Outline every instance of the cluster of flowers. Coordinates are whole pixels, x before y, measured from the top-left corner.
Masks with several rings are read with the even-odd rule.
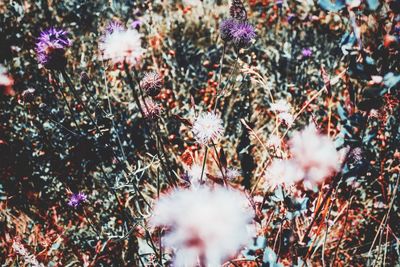
[[[266,172],[265,179],[265,187],[267,188],[281,184],[288,186],[300,181],[304,179],[304,185],[311,189],[313,185],[321,183],[325,178],[340,170],[340,153],[336,149],[333,141],[327,136],[320,134],[312,123],[302,131],[294,134],[289,143],[290,147],[291,158],[286,160],[278,159],[274,159]]]

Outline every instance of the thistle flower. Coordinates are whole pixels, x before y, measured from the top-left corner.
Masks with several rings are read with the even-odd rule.
[[[157,72],[153,71],[151,72],[146,72],[144,76],[140,83],[140,86],[148,95],[153,97],[158,95],[160,92],[162,88],[163,84],[163,79]]]
[[[161,112],[161,107],[155,102],[150,98],[146,98],[144,102],[142,100],[141,103],[141,107],[143,111],[145,117],[149,119],[153,119],[158,118]]]
[[[203,170],[202,165],[198,164],[192,164],[192,166],[188,169],[187,173],[188,172],[189,179],[192,184],[199,184],[200,182],[202,171]],[[202,175],[205,175],[206,170],[204,170],[204,174]]]
[[[124,29],[124,28],[120,22],[116,21],[111,21],[107,26],[105,30],[106,34],[111,34],[115,32],[123,31]]]
[[[337,171],[339,171],[340,163],[340,155],[331,139],[327,136],[322,135],[318,133],[314,125],[310,125],[300,132],[296,132],[290,140],[290,151],[293,158],[305,173],[305,179],[313,183],[320,183],[327,177]]]
[[[194,122],[192,130],[195,136],[196,141],[200,144],[204,145],[211,141],[216,141],[221,135],[224,129],[222,125],[223,123],[221,118],[212,112],[208,112],[200,115],[198,117]]]
[[[36,50],[38,62],[48,69],[54,69],[58,70],[62,69],[66,66],[67,60],[65,56],[65,52],[67,47],[71,46],[72,42],[67,36],[67,32],[53,27],[49,29],[42,32],[36,44]]]
[[[249,46],[252,41],[256,36],[255,30],[253,26],[250,24],[246,22],[238,22],[231,30],[232,39],[234,44],[238,47],[241,48]]]
[[[278,115],[278,119],[283,122],[287,125],[289,126],[293,124],[294,120],[294,118],[292,114],[291,113],[283,112],[284,113],[279,113]]]
[[[225,42],[227,42],[231,41],[233,37],[232,34],[232,29],[236,27],[238,22],[233,19],[226,19],[221,22],[219,30],[220,30],[220,35],[221,39]]]
[[[265,175],[265,179],[264,188],[267,188],[271,186],[274,187],[280,184],[285,184],[283,185],[289,186],[299,181],[304,177],[304,173],[301,167],[293,160],[286,160],[274,159],[270,165],[267,169]]]
[[[72,194],[69,200],[68,205],[75,208],[77,207],[83,202],[87,200],[87,198],[86,194],[80,192],[76,194]]]
[[[308,58],[312,56],[312,50],[309,48],[304,48],[301,53],[302,53],[303,58]]]
[[[232,168],[228,168],[226,171],[225,175],[228,180],[232,180],[238,177],[239,175],[240,177],[240,172],[236,169]]]
[[[289,113],[291,110],[292,109],[290,104],[285,100],[283,99],[281,99],[275,102],[276,103],[272,103],[271,102],[270,107],[271,105],[270,110],[277,113]]]
[[[141,45],[141,39],[142,35],[138,31],[134,29],[130,29],[126,30],[120,26],[116,23],[113,24],[113,26],[109,26],[106,31],[105,35],[101,38],[99,46],[105,60],[111,60],[115,64],[121,63],[125,62],[132,65],[136,64],[144,52],[144,50]]]
[[[253,211],[250,207],[245,195],[238,191],[221,187],[216,187],[212,189],[205,187],[200,187],[187,190],[178,189],[172,192],[168,195],[161,197],[153,209],[153,215],[150,220],[150,225],[154,227],[159,226],[165,226],[169,227],[169,232],[165,237],[164,244],[168,247],[175,248],[175,253],[174,266],[197,266],[200,262],[205,266],[220,266],[222,261],[232,256],[244,245],[250,243],[253,232],[253,228],[250,224],[254,215]]]
[[[268,140],[267,143],[267,144],[269,147],[278,148],[281,146],[281,140],[279,136],[275,135],[271,135]]]

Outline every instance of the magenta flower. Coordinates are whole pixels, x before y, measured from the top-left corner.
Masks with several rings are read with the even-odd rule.
[[[302,50],[302,54],[303,58],[308,58],[312,56],[312,50],[309,48],[305,48]]]
[[[60,69],[64,68],[67,62],[65,55],[65,49],[72,44],[71,40],[67,37],[67,32],[53,27],[49,29],[42,32],[36,44],[36,50],[38,61],[39,63],[44,65],[47,69]]]
[[[68,205],[75,208],[77,207],[83,202],[87,200],[87,195],[81,192],[76,193],[78,194],[72,194],[68,202]]]

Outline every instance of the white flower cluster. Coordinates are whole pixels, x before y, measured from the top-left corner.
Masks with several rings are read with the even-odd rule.
[[[150,225],[154,227],[159,226],[167,226],[170,232],[165,236],[164,245],[175,249],[175,253],[174,266],[197,266],[200,262],[206,266],[220,266],[223,261],[232,256],[244,245],[249,243],[254,233],[254,230],[251,224],[254,213],[249,204],[245,195],[239,191],[222,187],[216,187],[212,189],[207,187],[201,187],[183,190],[181,189],[176,190],[165,196],[161,197],[155,206],[153,215],[150,220]]]
[[[314,125],[310,125],[303,130],[303,131],[295,133],[289,142],[290,146],[291,159],[283,160],[277,159],[273,160],[266,172],[266,186],[281,184],[289,185],[304,179],[306,183],[313,184],[319,184],[326,178],[339,170],[340,166],[340,153],[337,151],[333,142],[329,137],[318,133],[318,132]]]

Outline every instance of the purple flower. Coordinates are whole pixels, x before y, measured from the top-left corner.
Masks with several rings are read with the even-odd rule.
[[[296,18],[296,15],[293,13],[289,13],[287,19],[288,23],[291,23],[289,24],[293,23]]]
[[[250,24],[246,22],[237,22],[236,26],[232,28],[231,33],[234,44],[238,47],[247,47],[256,36],[255,30],[253,26]]]
[[[302,50],[302,54],[303,58],[308,58],[312,56],[312,50],[309,48],[305,48]]]
[[[140,20],[136,20],[132,22],[131,27],[134,29],[139,30],[140,27],[142,23]]]
[[[111,34],[115,32],[124,30],[124,28],[120,22],[116,21],[114,21],[110,22],[107,26],[105,31],[106,33],[107,34]]]
[[[72,195],[69,200],[68,205],[75,208],[79,206],[82,202],[86,201],[87,197],[84,193],[80,192],[76,193],[78,194],[72,194]]]
[[[221,39],[225,42],[228,42],[232,40],[232,29],[236,27],[238,23],[233,19],[226,19],[222,21],[220,25],[220,35]]]
[[[42,32],[36,44],[36,50],[38,61],[39,63],[44,65],[47,69],[60,69],[64,68],[67,62],[65,55],[65,49],[72,44],[71,40],[67,37],[67,32],[53,27],[49,29]]]

